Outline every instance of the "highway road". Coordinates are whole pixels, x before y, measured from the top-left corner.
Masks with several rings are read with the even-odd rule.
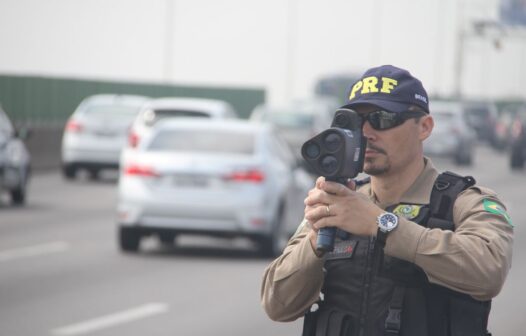
[[[72,182],[65,182],[57,172],[34,174],[30,187],[28,205],[15,209],[8,204],[6,194],[0,198],[0,336],[4,336],[145,335],[301,335],[301,321],[289,323],[277,323],[268,319],[259,304],[259,291],[261,276],[269,260],[258,257],[250,243],[242,240],[231,241],[182,236],[175,248],[161,247],[154,239],[148,240],[140,254],[122,254],[116,246],[115,212],[116,204],[116,177],[110,174],[100,181],[91,181],[85,178]],[[526,279],[526,241],[524,227],[526,212],[524,193],[526,186],[526,171],[513,172],[508,169],[508,156],[485,147],[478,147],[474,167],[456,167],[443,158],[434,162],[441,169],[475,176],[479,183],[496,190],[507,205],[515,226],[514,260],[506,285],[494,302],[489,326],[494,335],[520,336],[524,334],[526,326],[521,304],[526,303],[523,283]]]

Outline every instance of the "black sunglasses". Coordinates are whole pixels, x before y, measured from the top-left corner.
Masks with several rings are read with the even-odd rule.
[[[406,120],[423,116],[427,113],[419,111],[408,111],[400,113],[391,112],[383,110],[378,110],[366,114],[361,116],[364,122],[368,121],[372,128],[376,130],[385,130],[393,128],[403,124]]]

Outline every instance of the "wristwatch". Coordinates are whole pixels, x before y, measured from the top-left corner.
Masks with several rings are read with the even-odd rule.
[[[390,212],[384,212],[377,217],[377,222],[378,228],[376,241],[383,247],[385,246],[386,240],[389,233],[395,229],[398,225],[398,217],[394,214]]]

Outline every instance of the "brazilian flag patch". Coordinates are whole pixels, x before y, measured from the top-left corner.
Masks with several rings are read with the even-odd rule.
[[[490,213],[503,216],[507,221],[510,226],[515,227],[512,223],[511,218],[507,213],[503,206],[495,202],[488,199],[484,199],[483,203],[484,207],[485,210]]]

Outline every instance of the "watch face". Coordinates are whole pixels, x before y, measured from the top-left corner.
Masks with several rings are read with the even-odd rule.
[[[398,218],[394,214],[390,213],[386,213],[382,215],[381,215],[379,219],[379,226],[381,226],[384,230],[389,231],[390,231],[396,227],[398,222]]]

